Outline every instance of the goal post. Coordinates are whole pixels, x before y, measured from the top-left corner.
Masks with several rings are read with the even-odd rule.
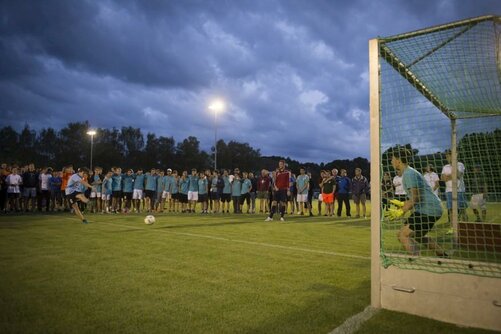
[[[371,219],[371,305],[375,307],[405,312],[470,327],[501,330],[501,213],[501,17],[491,15],[464,20],[385,38],[371,39],[369,44],[371,154],[371,197],[373,205]],[[432,206],[441,208],[443,213],[427,225],[418,220],[408,220],[411,213],[401,218],[390,219],[388,212],[396,208],[389,203],[391,199],[411,200],[414,195],[414,213]],[[408,166],[423,176],[413,181],[409,173],[394,168],[392,158],[396,150],[408,152]],[[397,235],[409,221],[412,226],[411,242],[416,248],[405,248]]]

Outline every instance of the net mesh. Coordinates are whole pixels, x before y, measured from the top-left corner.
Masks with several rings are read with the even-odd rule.
[[[381,226],[381,255],[385,265],[439,272],[454,272],[501,278],[501,69],[500,34],[501,22],[499,17],[483,17],[415,33],[380,39],[380,129],[382,221]],[[409,152],[408,165],[421,174],[398,173],[391,161],[395,151]],[[406,201],[413,197],[415,204],[413,210],[398,218],[388,217],[388,213],[399,208],[388,202],[395,197]],[[396,237],[404,224],[410,222],[414,231],[422,229],[423,238],[415,235],[406,249],[405,242]],[[420,219],[408,220],[429,213],[432,207],[436,208],[438,198],[443,213],[431,226]],[[457,151],[457,161],[452,161],[446,150]],[[459,174],[452,173],[452,167],[457,167]],[[457,207],[457,216],[451,211]],[[429,196],[433,192],[439,197]]]

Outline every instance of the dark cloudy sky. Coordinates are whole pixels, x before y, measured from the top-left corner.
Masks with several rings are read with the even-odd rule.
[[[132,126],[164,136],[172,136],[178,141],[192,135],[200,139],[202,149],[210,150],[214,139],[213,116],[207,108],[213,98],[222,97],[228,103],[227,110],[218,119],[218,138],[249,143],[266,155],[283,155],[302,161],[324,162],[360,156],[369,157],[368,55],[367,45],[370,38],[393,35],[479,15],[500,14],[500,0],[418,0],[414,1],[332,0],[175,1],[161,0],[111,0],[93,1],[71,0],[52,1],[0,0],[0,124],[20,129],[27,123],[36,130],[46,127],[60,128],[72,121],[88,121],[95,127],[113,127]]]

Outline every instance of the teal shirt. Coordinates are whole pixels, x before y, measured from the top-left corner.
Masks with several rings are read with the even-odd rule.
[[[231,194],[231,184],[228,176],[223,176],[224,185],[223,192],[225,194]]]
[[[306,186],[309,182],[309,178],[306,174],[304,175],[300,175],[297,177],[296,184],[298,190],[298,194],[305,195],[309,194],[308,193],[308,188],[306,187],[301,193],[300,190],[301,189]]]
[[[189,175],[188,177],[189,181],[189,191],[196,192],[198,192],[199,191],[198,186],[198,176]]]
[[[414,211],[422,214],[430,216],[439,217],[442,215],[442,207],[439,199],[432,191],[430,187],[424,178],[421,174],[411,167],[407,167],[404,171],[402,176],[402,180],[404,188],[410,199],[412,195],[411,189],[417,188],[420,194],[420,201],[414,205]]]
[[[172,177],[172,181],[171,181],[169,190],[171,194],[177,194],[179,191],[179,178],[177,181],[175,177]]]
[[[250,180],[248,179],[243,179],[241,182],[241,195],[249,193],[252,187],[252,184]]]
[[[180,179],[180,193],[187,195],[188,193],[190,181],[189,178],[185,178],[187,179]]]
[[[134,192],[133,191],[133,181],[134,183],[133,175],[129,175],[125,174],[122,179],[123,183],[123,192],[128,193]]]
[[[155,175],[151,175],[150,173],[146,173],[145,176],[146,182],[145,189],[151,191],[156,191],[156,184],[157,176]]]
[[[172,187],[172,183],[173,177],[171,176],[166,175],[163,179],[164,179],[164,189],[167,193],[168,192],[172,193],[171,189]]]
[[[102,186],[103,194],[110,195],[112,194],[112,178],[104,178]]]
[[[139,190],[144,190],[144,182],[145,176],[144,174],[140,174],[139,176],[137,173],[134,177],[134,187],[132,188]]]
[[[205,177],[204,179],[199,179],[198,182],[198,192],[200,195],[204,195],[207,194],[207,189],[208,181]]]
[[[113,174],[112,179],[112,190],[115,191],[121,191],[122,189],[122,174]]]
[[[241,194],[242,183],[240,179],[237,179],[235,178],[232,183],[231,190],[232,188],[232,196],[240,196]]]
[[[97,184],[92,187],[94,187],[96,192],[98,193],[102,193],[102,183],[98,184]],[[93,182],[97,182],[101,179],[101,175],[94,175],[93,178]]]
[[[157,186],[156,191],[159,192],[163,192],[165,183],[164,184],[164,180],[165,176],[163,177],[159,175],[158,177],[157,175]]]

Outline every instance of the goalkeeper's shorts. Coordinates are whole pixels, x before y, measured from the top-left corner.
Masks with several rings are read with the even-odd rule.
[[[441,216],[431,216],[422,214],[418,212],[413,212],[407,219],[407,223],[410,229],[414,231],[416,240],[423,237],[433,228],[435,222],[440,219]]]

